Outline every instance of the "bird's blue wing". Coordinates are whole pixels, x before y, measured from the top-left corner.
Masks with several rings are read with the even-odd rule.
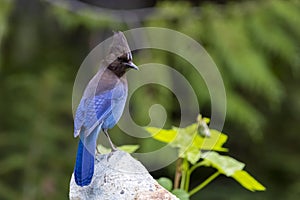
[[[112,112],[114,107],[116,107],[120,99],[123,104],[123,99],[127,100],[126,99],[127,89],[123,88],[125,87],[119,80],[113,88],[108,90],[99,92],[95,94],[95,96],[87,98],[83,97],[77,109],[74,122],[74,137],[78,136],[82,128],[84,128],[85,136],[89,135],[99,123],[103,122]]]
[[[78,106],[75,114],[74,123],[74,137],[77,137],[79,134],[83,125],[85,113],[85,107],[84,109],[85,102],[86,100],[82,98]]]

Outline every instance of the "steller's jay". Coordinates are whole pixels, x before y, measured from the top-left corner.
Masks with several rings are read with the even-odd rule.
[[[74,172],[76,185],[85,186],[90,184],[94,173],[94,163],[96,147],[96,142],[99,133],[102,129],[109,141],[113,151],[116,149],[110,139],[107,130],[112,128],[119,120],[123,112],[127,96],[128,87],[126,77],[124,74],[130,69],[139,69],[132,61],[132,56],[126,38],[122,32],[116,32],[113,37],[113,41],[109,51],[108,55],[104,61],[104,65],[90,81],[85,89],[84,93],[77,108],[74,121],[74,137],[80,136],[80,139],[78,147]]]

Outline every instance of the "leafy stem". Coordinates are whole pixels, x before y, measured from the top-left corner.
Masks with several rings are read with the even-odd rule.
[[[229,139],[227,135],[217,130],[208,128],[209,119],[203,118],[200,114],[197,118],[197,122],[183,128],[175,127],[171,129],[164,129],[153,127],[144,127],[153,137],[155,139],[161,142],[167,143],[178,152],[178,159],[176,163],[176,170],[173,186],[171,180],[162,179],[160,182],[170,190],[174,186],[172,192],[182,200],[186,200],[200,190],[209,184],[213,180],[221,174],[232,178],[241,184],[242,186],[251,191],[263,191],[267,189],[264,186],[256,180],[248,173],[244,170],[245,164],[229,156],[221,154],[217,152],[226,152],[229,150],[222,145]],[[195,170],[202,166],[216,168],[217,171],[196,187],[190,190],[191,175]]]

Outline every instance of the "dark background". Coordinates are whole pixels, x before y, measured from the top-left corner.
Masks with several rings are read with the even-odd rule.
[[[300,179],[299,164],[300,136],[299,132],[300,94],[299,86],[300,80],[300,4],[298,0],[283,1],[195,1],[137,1],[104,1],[88,0],[82,1],[36,0],[0,0],[0,159],[0,199],[67,199],[70,178],[73,168],[78,139],[73,139],[72,89],[77,71],[85,57],[96,45],[112,35],[112,30],[124,30],[145,26],[165,27],[179,31],[200,42],[215,60],[224,80],[227,97],[227,115],[224,130],[230,137],[226,145],[230,150],[230,155],[247,164],[246,169],[268,189],[264,192],[253,193],[244,189],[233,180],[225,177],[218,178],[197,194],[193,199],[300,199]],[[169,115],[166,127],[177,124],[180,117],[177,101],[173,99],[172,93],[166,92],[164,88],[156,86],[139,88],[130,103],[134,108],[131,116],[139,124],[145,126],[149,121],[148,110],[152,104],[157,103],[164,105]],[[187,63],[174,55],[153,50],[151,61],[174,67],[188,77],[194,88],[203,89],[203,93],[198,94],[202,115],[210,116],[210,100],[204,84],[192,76]],[[141,151],[147,151],[147,146],[156,145],[153,141],[141,142],[128,138],[117,127],[110,131],[114,142],[119,145],[139,142],[142,147]],[[208,169],[200,169],[192,178],[192,186],[208,177],[212,171]],[[153,173],[156,179],[162,176],[173,177],[174,164],[168,168]],[[135,53],[134,58],[137,65],[145,63],[143,54]]]

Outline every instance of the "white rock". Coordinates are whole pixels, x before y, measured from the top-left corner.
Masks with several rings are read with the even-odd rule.
[[[141,163],[132,157],[128,153],[121,151],[116,151],[109,154],[97,154],[95,162],[95,172],[91,184],[83,187],[77,186],[74,179],[74,173],[72,176],[70,184],[70,189],[69,198],[72,200],[86,200],[84,199],[93,200],[139,200],[179,200],[179,199],[159,185],[152,177]]]

